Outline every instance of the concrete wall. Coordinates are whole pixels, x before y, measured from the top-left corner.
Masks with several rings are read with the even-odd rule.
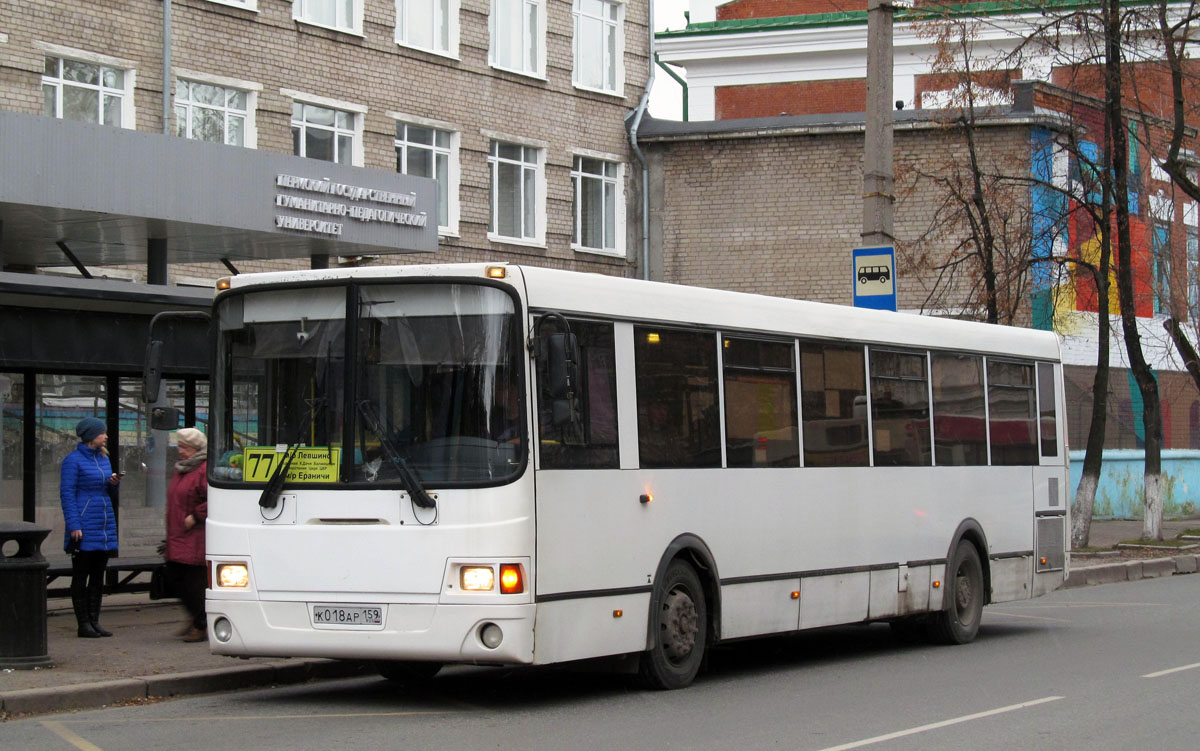
[[[1094,513],[1095,518],[1139,519],[1143,517],[1144,451],[1127,449],[1105,450],[1100,482],[1096,495]],[[1180,449],[1170,449],[1162,451],[1163,518],[1191,517],[1200,510],[1200,450]],[[1078,487],[1085,451],[1070,451],[1071,464],[1072,500]]]

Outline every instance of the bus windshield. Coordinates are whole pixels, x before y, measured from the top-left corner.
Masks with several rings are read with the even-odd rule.
[[[523,466],[526,444],[519,333],[513,298],[498,288],[479,285],[410,283],[284,289],[228,296],[217,303],[220,332],[214,388],[213,480],[264,484],[288,453],[287,483],[338,483],[402,487],[405,466],[423,486],[492,484],[513,479]]]

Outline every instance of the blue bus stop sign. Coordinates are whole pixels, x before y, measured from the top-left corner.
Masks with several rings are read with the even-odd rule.
[[[894,248],[890,246],[859,248],[853,250],[853,299],[855,307],[859,307],[893,311],[897,310],[895,279],[895,259]]]

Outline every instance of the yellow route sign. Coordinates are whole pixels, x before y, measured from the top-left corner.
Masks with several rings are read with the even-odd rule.
[[[302,447],[292,449],[295,455],[289,466],[285,480],[289,483],[314,483],[337,482],[340,463],[341,448],[315,447]],[[256,446],[244,448],[242,460],[244,480],[248,482],[267,482],[279,464],[283,462],[286,452],[278,450],[276,446]]]

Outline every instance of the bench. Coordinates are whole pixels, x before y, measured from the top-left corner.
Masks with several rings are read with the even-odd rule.
[[[165,565],[161,557],[113,557],[107,561],[104,590],[106,594],[150,592],[150,581],[132,581],[141,574],[152,573]],[[47,572],[47,598],[70,597],[69,579],[72,573],[70,562],[65,564],[51,565]],[[68,581],[67,586],[51,587],[59,577]]]

